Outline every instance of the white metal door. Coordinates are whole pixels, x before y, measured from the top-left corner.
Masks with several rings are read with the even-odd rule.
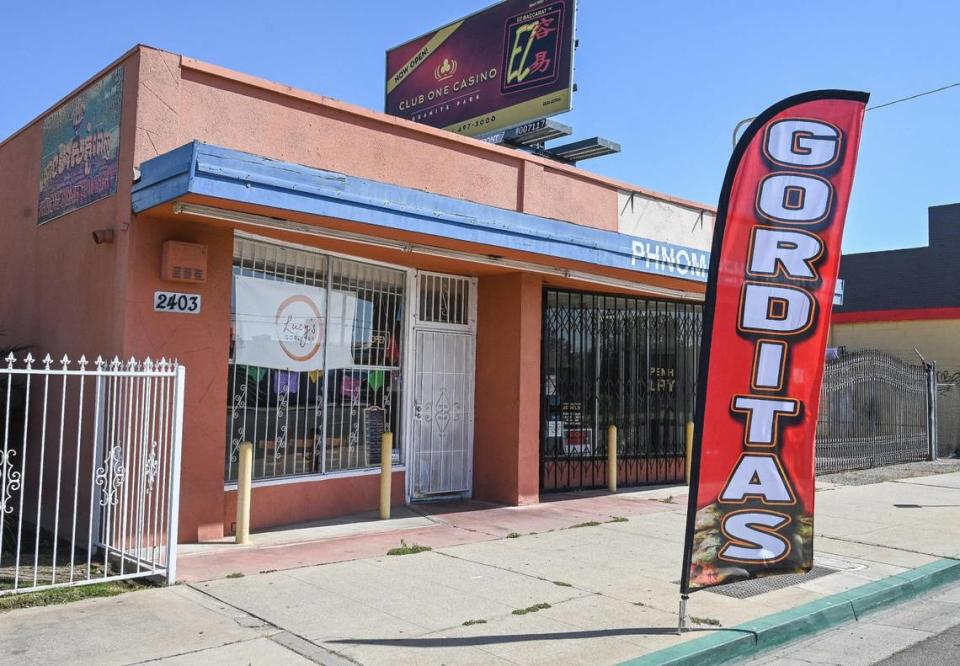
[[[417,359],[416,363],[413,411],[414,469],[413,497],[422,497],[439,494],[465,493],[471,490],[471,456],[472,420],[471,387],[473,380],[470,371],[473,343],[472,334],[427,330],[418,330],[416,334]]]
[[[468,278],[421,273],[417,277],[418,302],[415,307],[414,360],[409,438],[409,456],[410,495],[412,499],[455,494],[469,496],[472,491],[474,361],[475,349],[475,281]]]

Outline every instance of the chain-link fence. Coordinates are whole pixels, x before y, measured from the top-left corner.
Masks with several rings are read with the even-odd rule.
[[[845,354],[827,363],[825,370],[816,443],[817,473],[821,474],[923,460],[930,457],[930,423],[933,419],[928,409],[931,390],[934,385],[930,373],[934,371],[930,366],[910,364],[881,351],[867,350]],[[955,387],[949,399],[960,400]],[[950,410],[956,420],[958,411]]]

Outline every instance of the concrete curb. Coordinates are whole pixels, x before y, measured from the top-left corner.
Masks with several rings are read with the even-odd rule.
[[[731,660],[756,657],[762,653],[797,639],[815,634],[837,625],[857,620],[866,613],[873,612],[904,601],[924,592],[960,579],[960,559],[942,559],[923,566],[788,610],[761,618],[624,662],[621,666],[705,666],[727,663]]]

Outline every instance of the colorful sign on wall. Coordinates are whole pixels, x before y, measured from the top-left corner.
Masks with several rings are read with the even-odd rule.
[[[107,74],[48,115],[43,124],[40,181],[38,208],[38,225],[114,194],[117,188],[118,164],[123,87],[123,70],[122,66]]]
[[[814,443],[825,354],[845,216],[852,185],[867,94],[834,90],[805,93],[779,102],[755,119],[739,142],[728,167],[718,209],[704,313],[704,337],[699,368],[697,411],[681,593],[767,575],[810,571],[813,563]]]
[[[575,0],[507,0],[387,51],[386,113],[471,136],[479,135],[570,110],[572,101]]]

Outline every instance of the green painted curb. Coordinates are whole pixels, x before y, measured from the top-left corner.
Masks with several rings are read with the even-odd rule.
[[[885,608],[937,587],[960,579],[960,559],[941,559],[923,566],[797,607],[748,622],[624,662],[620,666],[707,666],[725,664],[731,660],[752,657],[794,640],[817,633],[837,625],[856,620],[865,614]]]

